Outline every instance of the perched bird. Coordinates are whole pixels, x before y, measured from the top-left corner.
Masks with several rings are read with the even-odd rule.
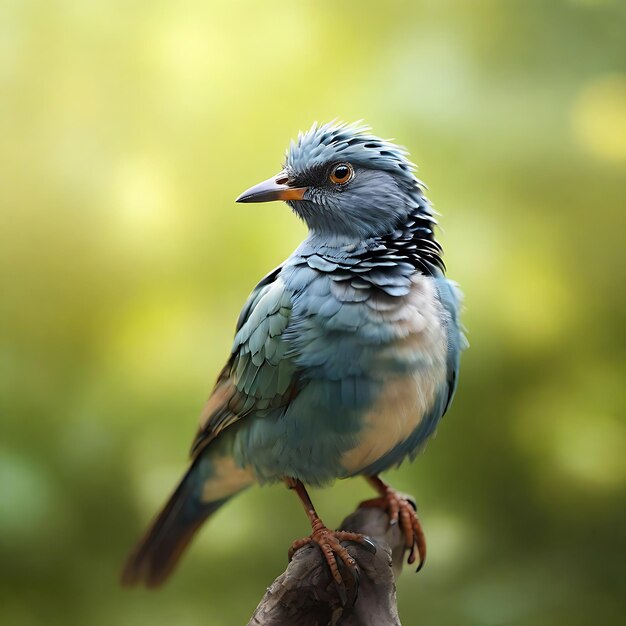
[[[290,553],[311,542],[320,546],[338,588],[343,586],[338,559],[352,572],[358,567],[341,542],[355,541],[372,548],[370,541],[360,534],[329,530],[320,520],[304,486],[323,486],[339,478],[363,475],[380,496],[365,504],[383,507],[403,529],[410,562],[426,557],[424,536],[413,505],[379,478],[380,473],[416,455],[434,431],[450,404],[456,388],[460,353],[466,343],[459,322],[460,292],[444,275],[441,247],[435,238],[433,213],[404,149],[372,135],[367,127],[332,123],[314,126],[291,143],[283,170],[276,176],[245,191],[236,202],[285,201],[310,229],[307,237],[288,259],[259,282],[239,315],[232,352],[201,415],[200,426],[192,446],[190,467],[175,491],[130,556],[123,572],[123,583],[156,586],[165,580],[199,527],[229,499],[252,484],[284,481],[300,497],[312,526],[312,535],[293,543]]]

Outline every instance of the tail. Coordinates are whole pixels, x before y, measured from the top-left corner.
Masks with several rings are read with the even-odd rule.
[[[160,586],[170,575],[191,540],[204,521],[219,509],[226,501],[252,483],[252,478],[249,472],[236,466],[230,456],[211,460],[206,453],[194,461],[174,492],[145,534],[140,540],[129,556],[123,570],[121,581],[124,586],[143,584],[150,588]]]

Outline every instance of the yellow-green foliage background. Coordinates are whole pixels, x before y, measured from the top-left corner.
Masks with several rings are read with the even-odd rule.
[[[251,490],[223,509],[202,533],[170,584],[157,593],[121,590],[116,580],[126,552],[182,472],[200,408],[227,354],[238,310],[257,280],[286,257],[306,233],[285,205],[235,206],[237,193],[277,171],[289,139],[316,120],[364,118],[383,137],[394,137],[409,148],[442,219],[448,271],[465,289],[471,349],[464,355],[458,398],[423,456],[388,476],[396,486],[417,495],[430,547],[429,563],[419,576],[405,570],[398,587],[403,623],[463,626],[618,624],[623,619],[625,434],[624,427],[624,249],[626,157],[626,10],[621,0],[493,0],[345,2],[117,0],[64,1],[0,0],[0,623],[10,625],[228,625],[245,623],[269,582],[284,568],[289,542],[309,531],[299,504],[282,486]],[[370,492],[358,478],[312,494],[324,518],[333,526]]]

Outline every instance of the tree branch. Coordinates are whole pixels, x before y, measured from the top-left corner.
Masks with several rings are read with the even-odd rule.
[[[395,579],[401,570],[404,553],[404,539],[398,525],[389,528],[389,516],[380,508],[359,508],[344,520],[339,529],[365,534],[376,543],[377,550],[374,555],[360,545],[349,543],[344,544],[359,565],[360,577],[357,600],[352,608],[342,607],[337,591],[333,583],[326,563],[316,546],[308,546],[299,550],[284,572],[270,585],[247,626],[368,626],[401,626],[397,612]],[[351,580],[350,574],[341,569],[345,581]]]

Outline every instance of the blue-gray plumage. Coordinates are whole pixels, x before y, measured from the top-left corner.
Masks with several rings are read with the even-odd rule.
[[[375,501],[404,522],[411,562],[416,549],[423,561],[425,546],[419,523],[408,503],[377,477],[379,473],[415,455],[433,433],[451,401],[456,387],[460,353],[466,344],[459,322],[460,293],[444,275],[441,248],[434,237],[435,218],[404,150],[358,126],[329,124],[313,127],[291,144],[282,173],[239,196],[240,203],[284,199],[309,227],[309,236],[283,264],[260,281],[239,316],[232,352],[202,413],[200,428],[193,444],[191,467],[167,505],[129,559],[123,576],[126,583],[158,584],[166,578],[189,540],[204,520],[230,497],[252,484],[285,480],[302,499],[314,529],[312,536],[293,545],[295,549],[310,541],[333,548],[328,565],[340,585],[335,556],[354,566],[339,540],[362,538],[330,532],[320,522],[302,484],[323,486],[337,479],[363,474],[382,496]]]

